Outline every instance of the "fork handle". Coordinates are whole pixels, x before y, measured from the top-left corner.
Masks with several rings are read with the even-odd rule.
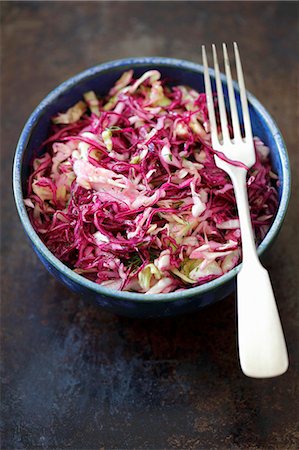
[[[249,209],[246,180],[246,169],[231,166],[230,175],[234,186],[239,217],[242,240],[243,263],[237,278],[238,337],[240,363],[244,374],[251,377],[260,378],[272,377],[280,375],[288,369],[288,356],[283,332],[270,279],[268,272],[261,264],[257,256]]]
[[[244,374],[250,377],[261,378],[274,377],[282,374],[288,369],[288,358],[286,346],[281,324],[269,275],[266,269],[259,264],[256,264],[251,267],[248,265],[242,268],[237,277],[237,286],[238,332],[239,356],[242,370]]]

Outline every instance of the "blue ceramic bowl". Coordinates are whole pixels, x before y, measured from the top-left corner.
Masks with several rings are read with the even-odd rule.
[[[83,93],[89,90],[93,90],[100,95],[104,95],[124,71],[133,68],[137,77],[149,69],[157,68],[161,73],[175,84],[181,84],[188,85],[200,91],[204,91],[203,66],[191,62],[175,59],[155,57],[142,57],[114,61],[91,68],[75,76],[63,83],[51,92],[37,107],[28,120],[22,132],[17,146],[14,163],[13,180],[15,200],[20,218],[26,233],[30,240],[36,253],[49,271],[66,285],[73,290],[107,310],[123,315],[145,317],[166,316],[192,312],[223,298],[233,291],[235,284],[235,279],[239,266],[221,277],[198,287],[191,288],[181,292],[165,294],[147,295],[136,293],[114,291],[96,284],[75,273],[55,257],[42,242],[34,230],[29,220],[23,200],[26,184],[30,170],[30,163],[33,153],[47,137],[51,117],[57,113],[63,111],[81,99]],[[279,192],[279,207],[274,222],[258,249],[259,256],[269,247],[278,233],[283,221],[287,208],[290,191],[290,170],[287,152],[282,136],[275,123],[269,114],[253,95],[248,94],[250,112],[254,135],[258,136],[270,147],[273,166],[281,181]],[[238,107],[240,107],[237,85],[235,85]],[[212,81],[215,73],[210,70]]]

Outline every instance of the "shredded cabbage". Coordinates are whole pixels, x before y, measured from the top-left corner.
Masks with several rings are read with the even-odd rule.
[[[54,118],[50,135],[42,149],[42,156],[34,159],[25,202],[31,222],[41,238],[53,254],[79,274],[95,282],[113,289],[140,292],[147,294],[166,293],[199,285],[223,275],[240,262],[240,232],[233,187],[227,174],[215,166],[205,95],[185,86],[168,87],[157,70],[150,70],[136,80],[132,71],[125,72],[112,88],[106,98],[98,98],[92,90],[84,94],[84,99]],[[263,239],[276,212],[278,201],[277,186],[279,181],[270,164],[269,149],[255,137],[256,163],[248,172],[248,187],[251,216],[257,244]]]

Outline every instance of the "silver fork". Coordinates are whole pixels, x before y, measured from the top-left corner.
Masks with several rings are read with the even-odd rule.
[[[281,324],[268,272],[261,264],[257,255],[249,209],[246,180],[247,169],[231,164],[221,159],[215,154],[215,162],[217,166],[227,172],[233,182],[241,230],[243,259],[241,268],[237,276],[238,339],[240,364],[245,375],[257,378],[272,377],[280,375],[288,369],[288,358],[286,346]],[[241,134],[228,54],[226,45],[223,43],[223,51],[233,131],[233,140],[229,134],[227,116],[215,44],[212,46],[222,138],[218,134],[209,72],[205,47],[202,47],[205,86],[210,124],[213,150],[222,152],[228,159],[240,162],[250,169],[255,162],[255,152],[243,73],[237,44],[234,42],[234,49],[245,134],[244,139]]]

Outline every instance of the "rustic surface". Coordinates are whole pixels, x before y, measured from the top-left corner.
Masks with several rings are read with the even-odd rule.
[[[2,115],[1,137],[2,307],[2,329],[1,346],[3,367],[2,410],[2,449],[60,449],[87,450],[105,448],[122,449],[298,449],[299,445],[297,426],[298,408],[298,317],[298,221],[299,213],[298,190],[298,64],[298,3],[294,2],[85,2],[1,2],[2,16]],[[286,221],[278,239],[268,256],[268,265],[276,293],[288,343],[291,365],[289,371],[278,379],[255,380],[244,377],[240,371],[236,354],[235,309],[233,296],[190,317],[148,321],[116,317],[83,303],[48,274],[32,251],[24,235],[15,210],[11,189],[11,169],[14,150],[21,129],[30,112],[49,91],[71,75],[97,63],[126,56],[155,55],[183,58],[200,62],[200,43],[223,42],[239,41],[246,72],[248,88],[263,102],[277,121],[285,137],[292,163],[293,193]]]

